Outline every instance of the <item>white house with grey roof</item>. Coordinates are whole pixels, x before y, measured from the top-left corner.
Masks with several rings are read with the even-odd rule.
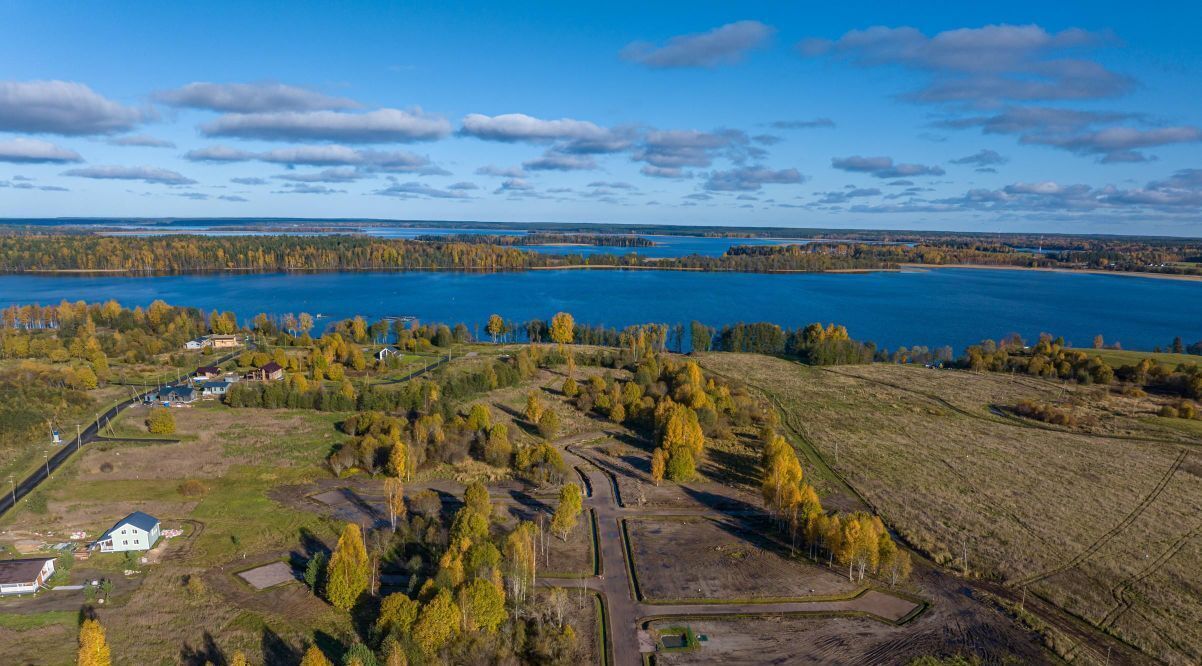
[[[33,593],[44,587],[55,571],[55,558],[28,558],[24,559],[6,560],[0,561],[0,595],[16,595]]]
[[[119,521],[91,546],[103,552],[117,552],[150,550],[160,537],[161,529],[160,520],[140,511],[131,514]]]

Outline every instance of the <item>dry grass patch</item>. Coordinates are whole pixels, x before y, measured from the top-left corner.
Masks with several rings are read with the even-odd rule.
[[[1202,658],[1202,643],[1196,629],[1202,622],[1202,554],[1196,544],[1197,498],[1202,496],[1202,479],[1176,462],[1181,451],[1188,450],[1185,463],[1202,454],[1195,445],[1183,449],[1175,439],[1154,442],[1058,429],[995,416],[988,405],[1024,397],[1050,402],[1075,389],[1028,378],[884,365],[822,370],[762,356],[716,354],[705,357],[705,364],[742,377],[773,399],[789,427],[822,454],[910,542],[946,565],[955,567],[966,544],[972,572],[1014,582],[1031,581],[1035,589],[1076,613],[1101,625],[1117,601],[1110,588],[1131,580],[1135,607],[1119,618],[1114,630],[1151,653],[1174,655],[1168,661],[1195,662]],[[1179,567],[1183,577],[1157,590],[1155,572],[1139,579],[1141,570],[1184,539],[1185,545],[1170,554],[1162,567]],[[1102,407],[1112,415],[1109,435],[1154,435],[1140,423]],[[1145,621],[1124,620],[1132,612]]]

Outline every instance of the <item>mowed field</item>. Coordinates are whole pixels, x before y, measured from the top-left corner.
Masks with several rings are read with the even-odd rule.
[[[730,377],[741,377],[772,400],[799,444],[811,446],[909,542],[948,568],[962,569],[965,549],[971,574],[1024,586],[1170,664],[1202,662],[1202,439],[1185,430],[1164,427],[1142,406],[1093,388],[1079,388],[1027,378],[891,365],[813,368],[761,355],[710,354],[703,357],[704,366]],[[1078,431],[1008,417],[994,409],[1023,399],[1079,402],[1092,422]]]

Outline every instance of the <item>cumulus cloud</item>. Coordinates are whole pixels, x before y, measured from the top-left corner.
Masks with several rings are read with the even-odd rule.
[[[843,191],[830,192],[824,193],[818,203],[823,204],[839,204],[846,203],[855,198],[859,198],[877,196],[881,195],[881,190],[874,188],[850,188]]]
[[[332,111],[293,111],[227,114],[201,126],[200,130],[205,136],[278,141],[324,141],[354,143],[382,143],[427,141],[446,137],[451,131],[450,123],[443,117],[423,112],[420,108],[404,110],[386,108],[362,113],[351,113]]]
[[[1114,40],[1108,35],[1073,28],[1051,33],[1036,25],[991,25],[982,27],[950,30],[929,36],[912,27],[876,27],[848,32],[836,40],[810,39],[799,43],[799,50],[805,57],[832,56],[863,66],[898,66],[925,73],[931,78],[925,86],[906,95],[908,99],[921,102],[950,102],[986,105],[1008,100],[1052,100],[1093,99],[1116,96],[1128,92],[1135,84],[1130,78],[1110,71],[1096,62],[1069,56],[1082,50],[1107,44]]]
[[[53,80],[24,82],[0,81],[0,131],[60,134],[69,136],[110,134],[127,131],[154,117],[153,112],[125,106],[101,96],[85,85],[79,83]]]
[[[644,165],[639,172],[646,176],[660,178],[672,178],[677,179],[690,177],[691,174],[678,167],[662,167],[651,165]]]
[[[417,182],[406,182],[404,183],[394,183],[384,188],[374,191],[376,195],[406,198],[464,199],[470,197],[459,189],[440,189]]]
[[[321,195],[346,194],[345,190],[331,188],[324,185],[303,183],[286,183],[283,190],[272,191],[275,194],[304,194]]]
[[[1034,107],[1009,107],[990,115],[965,117],[941,121],[941,126],[957,129],[977,127],[987,134],[1016,134],[1021,144],[1047,146],[1064,150],[1083,156],[1095,156],[1100,163],[1141,162],[1151,159],[1142,149],[1175,144],[1202,142],[1202,128],[1184,125],[1170,126],[1156,126],[1143,114],[1071,110],[1067,109]]]
[[[184,156],[187,160],[203,162],[234,162],[259,161],[276,164],[312,166],[354,166],[369,170],[420,173],[424,175],[446,175],[446,171],[432,164],[428,157],[405,151],[387,151],[361,150],[339,145],[303,146],[277,149],[261,152],[255,152],[218,145],[188,151]]]
[[[230,179],[230,182],[237,184],[250,186],[265,185],[269,183],[269,181],[265,179],[256,177],[235,177]]]
[[[740,62],[748,51],[767,42],[775,32],[773,28],[758,21],[745,20],[727,24],[702,33],[674,36],[661,46],[646,42],[634,42],[625,47],[620,54],[623,59],[655,68],[713,67]]]
[[[244,197],[237,195],[221,195],[217,197],[220,200],[231,202],[246,202],[249,200]]]
[[[1020,140],[1025,143],[1046,145],[1067,150],[1080,155],[1097,155],[1100,163],[1133,162],[1148,161],[1149,157],[1137,149],[1183,143],[1196,143],[1202,141],[1202,129],[1192,126],[1180,126],[1146,129],[1119,126],[1073,135],[1052,135],[1028,134]]]
[[[25,138],[15,138],[8,140],[0,140],[0,162],[21,163],[66,163],[83,161],[81,156],[73,150],[67,149],[45,141]]]
[[[174,148],[175,144],[170,141],[145,135],[130,135],[126,136],[113,138],[108,140],[109,144],[118,146],[137,147],[170,148]]]
[[[798,184],[805,180],[795,168],[775,170],[759,166],[750,166],[737,168],[725,171],[716,171],[709,174],[704,184],[704,188],[711,191],[752,191],[759,190],[763,184]]]
[[[338,183],[353,182],[364,177],[364,173],[352,168],[336,168],[334,169],[327,169],[314,173],[290,173],[273,176],[273,178],[292,182],[307,183]]]
[[[977,167],[976,171],[982,171],[986,169],[993,171],[991,167],[1007,163],[1008,159],[992,149],[982,149],[974,154],[951,160],[951,164],[964,165],[969,165]]]
[[[638,188],[630,183],[622,181],[595,181],[588,183],[587,187],[595,187],[620,190],[634,190]]]
[[[136,180],[153,184],[182,185],[193,184],[197,182],[174,171],[156,167],[142,166],[95,166],[72,169],[65,171],[63,175],[76,177],[111,180]]]
[[[524,170],[518,166],[503,167],[492,165],[486,165],[475,170],[476,175],[482,175],[509,178],[524,178],[526,175]]]
[[[493,193],[498,194],[509,192],[520,192],[531,191],[534,189],[532,185],[524,179],[518,178],[511,178],[502,182],[500,186]]]
[[[477,190],[480,188],[472,182],[462,181],[461,182],[457,182],[447,186],[447,189],[451,190],[466,191]]]
[[[654,167],[678,170],[682,167],[709,167],[714,158],[721,155],[736,161],[745,160],[749,139],[744,132],[737,130],[719,130],[712,132],[692,130],[656,131],[647,133],[633,155],[634,160],[645,162]]]
[[[523,162],[522,166],[527,170],[536,171],[545,171],[550,170],[557,171],[592,170],[598,168],[595,160],[587,156],[566,154],[555,151],[549,151],[541,157]]]
[[[862,157],[857,155],[843,158],[832,158],[832,167],[841,170],[852,172],[866,173],[878,178],[891,178],[925,176],[941,176],[946,173],[941,167],[916,164],[895,163],[891,157],[884,156],[874,157]]]
[[[463,118],[460,133],[480,139],[505,142],[549,142],[568,139],[597,138],[605,136],[608,131],[592,122],[565,118],[554,120],[546,120],[519,113],[490,116],[479,114],[469,114]]]
[[[834,128],[836,125],[834,121],[828,118],[817,118],[808,120],[781,120],[770,123],[770,126],[776,129],[788,130],[795,129],[830,128]]]
[[[236,113],[256,113],[278,111],[301,111],[334,110],[354,108],[359,105],[352,100],[328,96],[308,89],[276,83],[226,83],[195,82],[176,89],[155,93],[155,99],[170,106]]]

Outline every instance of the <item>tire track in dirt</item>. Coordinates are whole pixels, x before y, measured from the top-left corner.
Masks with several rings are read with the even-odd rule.
[[[1147,578],[1158,571],[1179,552],[1183,549],[1189,541],[1202,533],[1202,521],[1192,529],[1188,531],[1171,544],[1169,548],[1156,557],[1143,569],[1113,587],[1111,593],[1117,603],[1099,623],[1100,628],[1106,629],[1114,625],[1123,614],[1129,610],[1135,602],[1127,596],[1133,588]]]
[[[1086,561],[1111,540],[1137,520],[1148,507],[1158,499],[1168,485],[1175,473],[1181,466],[1187,455],[1187,451],[1182,450],[1168,470],[1151,492],[1143,498],[1140,503],[1117,524],[1099,537],[1083,551],[1061,565],[1021,580],[1014,584],[1019,587],[1027,586],[1037,583],[1055,575],[1074,568]]]

